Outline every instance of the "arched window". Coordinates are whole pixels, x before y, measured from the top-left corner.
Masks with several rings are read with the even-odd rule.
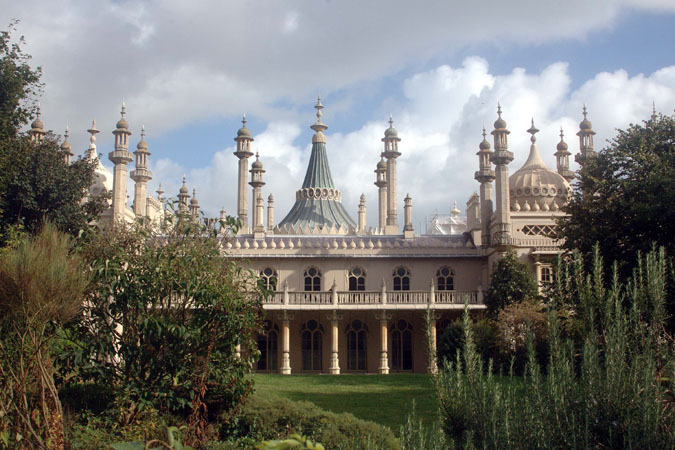
[[[436,274],[437,282],[437,289],[440,291],[447,291],[454,290],[454,270],[448,267],[443,267],[439,268]]]
[[[263,283],[263,287],[271,291],[276,291],[278,284],[278,276],[277,272],[273,269],[268,267],[261,271],[261,279]]]
[[[322,337],[324,329],[316,320],[309,320],[308,322],[304,323],[301,330],[302,342],[302,350],[303,370],[312,371],[318,371],[322,370]]]
[[[404,267],[397,267],[393,273],[393,287],[394,291],[406,291],[410,290],[410,273],[408,269]]]
[[[313,267],[309,267],[311,268],[306,269],[304,273],[304,285],[305,291],[321,291],[321,272],[317,269]]]
[[[399,320],[391,326],[392,354],[391,360],[392,362],[392,370],[407,371],[412,369],[412,326],[405,320]]]
[[[360,320],[353,320],[348,326],[346,330],[347,338],[347,369],[353,371],[363,371],[367,370],[366,358],[367,350],[367,326]]]
[[[258,371],[276,371],[278,367],[278,339],[279,329],[277,325],[268,320],[264,322],[263,334],[262,332],[258,337],[258,349],[260,352],[260,356],[257,367]]]
[[[357,267],[350,270],[348,279],[349,283],[349,291],[365,291],[365,271],[361,268]]]

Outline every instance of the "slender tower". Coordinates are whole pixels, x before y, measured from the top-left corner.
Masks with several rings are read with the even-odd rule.
[[[412,200],[409,194],[407,194],[404,200],[404,239],[412,239],[414,236],[414,231],[412,223]]]
[[[358,210],[358,224],[357,233],[365,233],[366,229],[366,198],[364,193],[361,193],[360,200]]]
[[[493,210],[492,183],[495,179],[495,174],[490,161],[491,156],[490,145],[486,138],[486,131],[484,127],[482,133],[483,139],[479,146],[479,150],[477,154],[479,158],[479,170],[475,172],[474,177],[480,184],[481,244],[484,248],[490,245],[490,221]]]
[[[579,136],[580,144],[580,152],[575,156],[575,160],[582,168],[588,160],[596,156],[593,146],[593,137],[596,133],[592,129],[592,123],[587,118],[587,109],[585,105],[583,107],[583,114],[584,118],[579,125],[580,131],[576,134]]]
[[[188,200],[189,196],[188,189],[186,185],[186,177],[184,174],[183,179],[183,184],[179,190],[178,199],[178,209],[179,213],[188,213]]]
[[[190,201],[189,206],[190,214],[195,218],[197,218],[200,206],[196,196],[196,188],[193,187],[193,195]]]
[[[494,136],[494,146],[495,150],[490,155],[490,159],[491,163],[495,164],[496,184],[496,213],[495,230],[492,235],[491,245],[499,247],[508,246],[510,242],[511,225],[510,220],[509,176],[508,165],[514,158],[513,152],[508,151],[508,144],[507,137],[510,132],[506,127],[508,126],[501,116],[501,107],[498,103],[498,118],[494,123],[494,129],[491,134]]]
[[[397,199],[396,188],[397,184],[396,171],[396,160],[401,154],[398,150],[398,144],[401,140],[398,136],[398,132],[393,126],[393,120],[390,114],[389,124],[391,125],[385,131],[385,136],[381,139],[384,144],[384,150],[381,155],[387,160],[387,201],[388,205],[386,225],[386,234],[399,234],[399,230],[397,216]]]
[[[37,107],[36,119],[32,122],[31,126],[31,130],[29,132],[31,142],[38,144],[41,143],[43,138],[46,133],[44,130],[44,125],[41,119],[41,111],[39,103]]]
[[[564,139],[564,134],[561,126],[560,133],[560,141],[556,147],[556,151],[554,154],[556,158],[557,171],[568,183],[571,182],[574,177],[574,173],[569,170],[569,157],[571,154],[568,150],[568,146]]]
[[[248,211],[247,188],[246,184],[248,168],[248,160],[253,154],[250,149],[251,142],[254,140],[251,136],[250,131],[246,126],[246,118],[244,114],[242,121],[242,127],[238,130],[237,135],[234,139],[237,143],[237,151],[233,154],[239,158],[238,175],[238,186],[237,209],[238,218],[241,222],[240,234],[249,234]]]
[[[60,147],[61,151],[64,152],[64,160],[67,165],[71,164],[72,157],[73,155],[71,145],[69,141],[69,130],[67,125],[66,127],[64,137],[64,141]]]
[[[109,160],[114,164],[113,181],[113,196],[112,200],[113,208],[113,225],[124,220],[125,211],[127,206],[127,164],[133,160],[130,152],[128,152],[128,138],[131,134],[128,123],[125,119],[125,105],[123,101],[121,109],[121,117],[116,126],[116,130],[112,132],[115,136],[115,147],[114,151],[109,153]]]
[[[263,180],[263,174],[266,171],[263,169],[263,165],[259,160],[259,156],[256,152],[256,159],[253,163],[250,171],[251,175],[251,180],[249,183],[253,190],[252,194],[253,200],[253,219],[254,235],[264,234],[265,229],[263,225],[262,208],[258,209],[258,203],[262,204],[262,200],[261,189],[265,184]]]
[[[268,233],[273,231],[274,225],[274,198],[272,194],[270,193],[268,197],[267,216],[267,227]]]
[[[381,159],[378,163],[375,171],[376,175],[376,182],[374,183],[378,188],[378,223],[379,233],[384,234],[386,229],[387,194],[387,163],[382,156]]]
[[[137,145],[137,149],[134,153],[136,160],[136,170],[131,172],[130,176],[135,182],[135,190],[133,208],[134,212],[137,217],[143,217],[147,216],[147,182],[152,179],[152,174],[148,169],[148,163],[147,158],[150,153],[148,150],[148,146],[145,140],[145,129],[143,125],[141,133],[141,140]]]

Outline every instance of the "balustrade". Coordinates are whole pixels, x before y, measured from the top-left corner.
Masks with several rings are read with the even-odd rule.
[[[374,305],[383,304],[381,291],[344,291],[337,293],[337,300],[339,305]],[[462,305],[466,303],[472,305],[480,303],[478,293],[474,291],[434,291],[432,303]],[[386,291],[387,304],[407,305],[429,304],[431,292],[427,291]],[[329,305],[333,303],[333,292],[325,291],[323,292],[288,292],[288,303],[294,305]],[[284,304],[284,292],[276,292],[263,300],[263,304]]]

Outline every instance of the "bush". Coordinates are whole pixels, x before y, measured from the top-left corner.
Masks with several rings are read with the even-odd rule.
[[[484,301],[489,317],[495,317],[501,309],[511,304],[518,303],[528,299],[535,299],[538,295],[538,286],[528,266],[524,263],[518,260],[517,255],[512,251],[508,251],[505,256],[496,262],[491,277],[491,281],[485,296]]]
[[[456,360],[457,350],[461,351],[464,346],[464,333],[461,319],[456,319],[447,326],[438,339],[438,347],[437,351],[439,363],[442,365],[444,361],[450,362]],[[496,329],[494,324],[490,321],[486,319],[480,319],[472,324],[474,332],[474,341],[476,345],[476,349],[485,361],[495,358],[496,340]]]
[[[255,441],[280,439],[295,433],[302,435],[314,442],[321,442],[327,450],[337,449],[362,449],[366,450],[377,449],[398,449],[399,445],[392,432],[387,428],[374,423],[358,419],[347,413],[338,414],[323,410],[308,402],[295,402],[285,399],[269,399],[253,396],[245,404],[241,413],[235,420],[222,426],[221,431],[221,440],[244,438]]]
[[[514,372],[519,375],[523,373],[528,357],[527,347],[529,334],[532,338],[538,360],[544,368],[547,360],[547,344],[548,326],[545,306],[541,303],[533,301],[525,301],[510,305],[499,311],[495,324],[496,328],[495,342],[497,351],[497,363],[503,368],[508,368],[512,363]],[[479,333],[476,329],[474,333],[477,350],[479,349]],[[484,356],[479,350],[479,355]]]

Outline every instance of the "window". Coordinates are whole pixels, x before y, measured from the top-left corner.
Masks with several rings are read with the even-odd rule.
[[[317,268],[311,267],[305,271],[304,276],[304,283],[305,291],[321,291],[321,273]]]
[[[322,337],[324,329],[316,320],[311,320],[303,324],[301,332],[302,340],[302,352],[303,370],[312,371],[320,371],[322,368]]]
[[[268,290],[273,291],[277,291],[278,279],[278,274],[274,269],[270,268],[265,268],[261,273],[261,278],[263,283],[263,287]]]
[[[394,291],[406,291],[410,290],[410,273],[407,268],[403,267],[399,267],[394,270],[393,275],[393,287]]]
[[[264,332],[258,336],[258,349],[260,352],[260,356],[257,367],[258,371],[276,371],[278,367],[278,339],[279,329],[277,325],[268,320],[264,322]]]
[[[442,267],[438,269],[436,274],[437,282],[437,289],[440,291],[447,291],[454,290],[454,271],[450,268],[446,267]]]
[[[346,329],[347,337],[347,369],[351,371],[363,371],[367,370],[366,358],[367,350],[367,327],[361,320],[353,320]]]
[[[351,270],[348,277],[349,285],[349,291],[365,291],[365,272],[363,269],[356,267]]]
[[[542,285],[546,285],[552,283],[553,283],[554,279],[553,270],[551,267],[541,267],[540,276],[541,283]]]
[[[392,350],[392,370],[407,371],[412,370],[412,328],[409,322],[405,320],[399,320],[391,326]]]

